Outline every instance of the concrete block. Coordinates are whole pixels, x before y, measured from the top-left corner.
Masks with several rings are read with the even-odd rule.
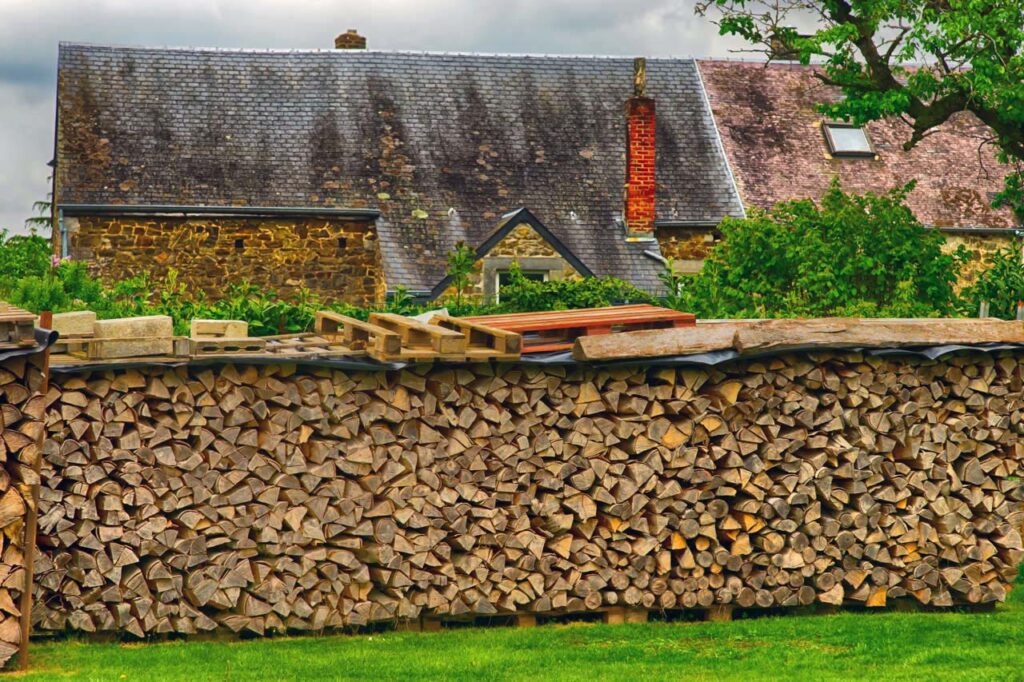
[[[58,332],[61,338],[91,336],[94,334],[94,325],[96,321],[96,313],[89,311],[60,313],[52,315],[52,329]]]
[[[150,316],[146,317],[124,318],[97,321],[94,325],[94,335],[97,340],[111,339],[91,344],[90,357],[96,359],[135,357],[173,354],[173,322],[170,316]]]
[[[205,338],[218,338],[222,337],[233,338],[244,338],[249,336],[247,322],[240,320],[214,320],[192,319],[190,330],[190,338],[196,339]]]

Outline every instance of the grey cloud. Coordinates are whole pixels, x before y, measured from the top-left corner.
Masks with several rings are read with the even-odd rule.
[[[0,227],[19,230],[34,201],[44,198],[48,190],[46,162],[53,156],[53,109],[58,41],[143,45],[205,46],[260,48],[332,48],[334,35],[351,27],[367,36],[371,48],[408,50],[702,56],[725,56],[735,45],[720,37],[707,19],[693,15],[693,0],[393,0],[169,0],[63,0],[0,0],[0,101],[6,103],[0,109]]]

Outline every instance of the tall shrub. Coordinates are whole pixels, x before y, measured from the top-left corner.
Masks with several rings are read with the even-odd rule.
[[[687,284],[674,303],[704,317],[780,317],[865,316],[923,317],[953,314],[958,299],[954,288],[964,253],[943,254],[943,236],[922,227],[904,201],[913,184],[885,194],[846,195],[835,181],[818,204],[806,199],[781,203],[767,211],[755,211],[746,219],[726,219],[720,227],[725,239],[716,246],[700,274]]]
[[[979,275],[976,281],[962,292],[963,304],[963,312],[968,315],[978,315],[979,305],[983,301],[989,303],[989,315],[1005,319],[1015,319],[1018,301],[1024,301],[1024,266],[1019,248],[1004,247],[988,255],[985,260],[985,268]]]

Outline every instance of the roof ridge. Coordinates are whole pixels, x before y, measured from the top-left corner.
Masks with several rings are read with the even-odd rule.
[[[428,50],[376,49],[357,49],[350,50],[331,48],[254,48],[232,47],[178,46],[169,45],[155,46],[96,43],[75,41],[59,41],[59,48],[96,48],[117,51],[156,51],[258,54],[322,54],[348,56],[371,54],[416,56],[454,56],[496,58],[519,57],[524,58],[553,59],[622,60],[642,56],[651,61],[684,61],[695,62],[701,59],[693,56],[671,55],[651,56],[626,53],[617,55],[607,54],[583,54],[561,53],[447,51]]]

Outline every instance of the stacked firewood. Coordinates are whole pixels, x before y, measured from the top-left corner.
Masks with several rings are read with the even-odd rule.
[[[610,368],[510,365],[425,366],[401,371],[354,373],[285,365],[153,368],[56,375],[51,393],[41,506],[37,625],[45,629],[118,630],[138,636],[173,632],[309,630],[415,618],[633,608],[783,607],[819,603],[879,606],[900,598],[935,606],[1003,600],[1021,560],[1024,367],[1019,356],[971,354],[935,361],[834,354],[795,354],[708,370],[651,366]]]
[[[40,391],[44,377],[38,365],[38,357],[12,357],[0,362],[0,479],[0,668],[16,653],[21,639],[20,602],[25,582],[24,529],[31,500],[31,486],[38,481],[32,465],[39,458],[41,437],[44,431],[45,399]]]

